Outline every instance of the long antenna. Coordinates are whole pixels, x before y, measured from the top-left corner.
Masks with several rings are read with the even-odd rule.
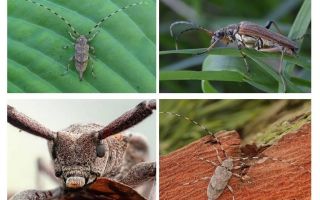
[[[44,5],[39,3],[32,0],[24,0],[26,1],[34,4],[47,10],[55,15],[61,19],[64,23],[68,25],[68,26],[72,31],[75,35],[80,36],[80,32],[79,34],[75,29],[70,23],[69,21],[68,21],[62,16],[55,11],[48,7]]]
[[[101,24],[107,20],[111,17],[119,12],[123,11],[132,7],[144,4],[144,3],[148,3],[145,1],[140,1],[142,2],[133,3],[120,8],[114,11],[99,21],[88,33],[89,36],[95,29],[96,29],[101,26]],[[94,37],[93,35],[92,39]]]
[[[199,127],[208,134],[214,137],[214,138],[217,142],[219,145],[221,150],[225,156],[226,157],[228,157],[226,151],[224,150],[220,141],[215,135],[215,134],[211,132],[208,128],[188,117],[177,113],[171,112],[164,112],[160,111],[159,113],[161,114],[165,114],[177,117],[181,119],[183,119],[190,122],[195,125]],[[219,154],[219,153],[216,147],[214,145],[213,147],[216,152],[218,156]]]
[[[178,45],[177,42],[180,36],[186,32],[190,31],[199,30],[206,32],[209,36],[212,36],[213,34],[213,32],[200,26],[194,24],[194,23],[186,21],[176,21],[178,22],[173,22],[170,26],[170,35],[174,38],[175,42],[176,51],[178,49]],[[189,25],[192,27],[186,29],[182,31],[177,34],[174,34],[173,30],[175,26],[180,25],[182,24]]]

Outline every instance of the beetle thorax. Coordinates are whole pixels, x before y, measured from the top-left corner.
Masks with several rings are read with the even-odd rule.
[[[76,43],[82,45],[83,45],[87,44],[88,40],[84,35],[81,35],[77,38]]]
[[[233,24],[223,28],[222,28],[214,32],[214,34],[212,38],[212,42],[220,40],[221,41],[224,43],[228,43],[236,41],[235,40],[235,36],[238,31],[239,27],[237,24]]]

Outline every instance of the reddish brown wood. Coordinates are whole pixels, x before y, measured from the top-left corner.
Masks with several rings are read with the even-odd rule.
[[[310,171],[311,161],[311,125],[308,123],[301,127],[297,132],[289,133],[273,145],[263,151],[261,154],[271,158],[276,158],[283,161],[275,161],[270,159],[264,160],[265,159],[252,160],[253,164],[248,170],[247,174],[250,178],[244,182],[240,181],[238,177],[232,177],[229,183],[234,191],[235,199],[248,200],[256,199],[263,200],[273,200],[277,199],[286,200],[291,200],[295,199],[304,200],[311,199],[311,175]],[[210,139],[209,135],[195,142],[166,156],[160,158],[160,200],[191,199],[207,199],[206,192],[209,180],[200,180],[199,182],[185,186],[182,184],[205,177],[212,177],[215,167],[196,158],[197,155],[204,157],[217,162],[216,155],[212,148],[212,144],[206,143]],[[226,138],[221,138],[221,142],[230,155],[237,157],[240,155],[239,146],[240,140],[237,132],[233,132]],[[226,189],[218,200],[231,200],[233,195]]]
[[[77,191],[72,192],[68,192],[62,195],[63,196],[58,199],[63,200],[76,200],[80,199],[87,200],[128,200],[126,199],[135,200],[144,200],[146,199],[139,194],[133,189],[121,183],[105,178],[98,178],[95,182],[91,184],[87,187]]]

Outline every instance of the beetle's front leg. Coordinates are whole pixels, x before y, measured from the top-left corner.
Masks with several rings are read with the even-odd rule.
[[[239,52],[240,50],[240,53],[244,60],[246,67],[246,72],[249,72],[249,66],[247,61],[246,56],[243,52],[242,49],[246,47],[246,46],[241,36],[242,35],[237,34],[235,35],[235,39]]]
[[[76,41],[78,36],[73,34],[71,31],[68,31],[69,34],[71,38],[75,41]]]
[[[12,197],[11,196],[10,200],[46,200],[53,199],[59,197],[62,193],[62,189],[60,188],[55,189],[46,191],[31,190],[27,190],[16,194]]]
[[[74,60],[74,56],[73,56],[69,58],[69,62],[64,73],[60,75],[64,76],[65,75],[69,72],[70,68],[70,63]]]
[[[73,43],[69,44],[71,45],[66,45],[61,48],[66,49],[71,48],[69,47],[76,45]]]
[[[125,184],[131,186],[129,187],[134,187],[139,185],[146,181],[153,179],[156,175],[156,163],[154,162],[141,162],[132,167],[128,174],[123,178],[120,180],[119,181]]]
[[[95,37],[100,31],[101,30],[97,30],[93,35],[94,36],[89,37],[89,36],[88,34],[87,38],[89,42],[93,40]]]

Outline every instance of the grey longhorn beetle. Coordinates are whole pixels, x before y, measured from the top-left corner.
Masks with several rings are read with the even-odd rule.
[[[70,29],[68,32],[71,38],[74,42],[74,46],[75,52],[73,56],[69,59],[69,63],[66,68],[65,75],[69,71],[70,67],[70,62],[74,60],[75,67],[79,74],[80,82],[83,78],[83,74],[86,70],[89,62],[89,59],[93,57],[90,56],[90,49],[93,54],[95,53],[94,47],[90,46],[89,42],[93,40],[99,32],[97,29],[101,26],[101,24],[107,20],[111,17],[120,12],[135,6],[141,5],[147,2],[143,1],[129,4],[114,11],[103,18],[97,23],[94,26],[86,35],[80,34],[66,19],[55,11],[48,7],[32,0],[24,0],[31,3],[32,3],[45,9],[52,13],[62,20]],[[93,77],[97,77],[96,76],[93,70],[93,66],[91,63],[91,72]],[[67,46],[62,47],[65,48],[69,48],[68,44]]]
[[[177,41],[180,35],[186,32],[194,30],[200,30],[206,32],[211,38],[210,46],[204,51],[196,54],[198,55],[206,53],[210,51],[217,43],[217,42],[221,41],[227,45],[235,42],[244,60],[247,72],[249,72],[249,66],[245,55],[242,50],[244,48],[248,48],[263,52],[281,52],[280,65],[278,71],[279,74],[284,86],[284,92],[286,88],[285,80],[283,76],[283,71],[282,67],[284,55],[296,55],[299,49],[297,43],[282,35],[278,27],[274,21],[268,21],[265,27],[259,25],[248,21],[243,21],[237,24],[232,24],[225,27],[217,30],[213,32],[200,26],[197,26],[190,22],[184,21],[178,21],[171,24],[170,29],[170,33],[173,38]],[[174,32],[174,28],[179,25],[187,25],[191,27],[176,34]],[[279,33],[274,32],[270,30],[271,25],[274,25]],[[176,50],[178,47],[177,42],[176,44]]]
[[[219,145],[219,149],[214,146],[216,145],[212,145],[214,151],[215,151],[219,164],[217,164],[212,161],[207,160],[203,158],[199,157],[199,161],[200,160],[207,162],[214,165],[216,167],[213,176],[209,177],[210,181],[207,188],[207,194],[208,200],[217,200],[222,194],[227,187],[232,194],[233,200],[235,199],[233,189],[228,183],[232,176],[232,174],[242,179],[241,175],[232,172],[233,169],[240,169],[246,166],[234,166],[235,159],[228,155],[224,149],[219,138],[225,135],[232,134],[235,132],[233,131],[226,132],[222,131],[214,134],[208,128],[188,117],[177,113],[171,112],[160,112],[160,114],[173,116],[186,121],[190,122],[194,125],[199,127],[206,133],[212,136],[215,143]],[[194,184],[200,180],[195,180],[195,181],[184,183],[183,186]],[[223,160],[219,155],[219,150],[221,150],[225,159]],[[208,178],[208,177],[201,179],[204,180]]]
[[[47,197],[45,199],[54,199],[59,197],[70,191],[78,190],[94,182],[98,177],[105,177],[120,183],[127,185],[132,188],[138,186],[146,181],[154,179],[156,174],[156,162],[145,162],[140,155],[143,155],[147,148],[144,141],[140,138],[126,135],[121,132],[139,123],[152,114],[156,107],[156,100],[143,101],[134,108],[128,111],[107,125],[103,126],[93,123],[87,124],[74,124],[63,130],[59,131],[53,131],[45,127],[38,122],[30,118],[9,105],[7,107],[7,117],[8,123],[21,130],[42,138],[47,139],[49,149],[53,162],[55,176],[61,181],[61,187],[53,192],[30,190],[24,191],[15,195],[12,199],[36,199],[40,196]]]
[[[280,162],[291,165],[302,170],[307,173],[311,174],[310,170],[291,162],[284,160],[276,158],[265,156],[262,151],[258,155],[251,157],[243,157],[243,155],[238,155],[241,157],[233,157],[227,154],[225,150],[221,141],[222,138],[227,138],[235,134],[239,134],[235,131],[221,131],[214,133],[208,128],[205,126],[187,116],[178,113],[165,111],[158,112],[163,115],[172,116],[179,119],[184,120],[198,127],[207,134],[212,136],[212,141],[209,142],[213,144],[212,147],[219,163],[214,162],[201,157],[198,157],[199,160],[206,162],[215,167],[213,175],[210,177],[206,177],[186,183],[183,183],[182,186],[186,186],[195,184],[201,180],[205,180],[210,179],[209,183],[207,187],[207,194],[208,200],[217,200],[224,192],[226,188],[230,191],[232,195],[232,199],[235,200],[235,196],[234,191],[229,184],[230,179],[234,176],[238,178],[243,181],[247,181],[250,177],[242,173],[243,169],[247,168],[256,163],[263,163],[267,160],[271,160],[276,162]],[[256,160],[255,163],[247,163],[245,162],[250,160]],[[240,174],[232,172],[235,170],[239,170],[242,172]],[[238,148],[240,154],[240,146],[233,145],[233,148]],[[219,151],[222,151],[223,158],[220,157]],[[240,165],[235,165],[235,162],[240,162]],[[215,147],[217,144],[219,148]]]

